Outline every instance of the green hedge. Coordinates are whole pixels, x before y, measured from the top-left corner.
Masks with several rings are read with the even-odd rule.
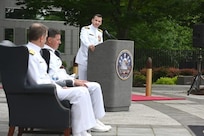
[[[152,71],[152,83],[159,84],[176,84],[177,80],[177,76],[180,75],[185,75],[183,76],[190,75],[195,76],[197,74],[197,70],[195,69],[181,69],[170,67],[168,68],[164,67],[161,67],[157,68],[153,68]],[[133,74],[133,86],[143,86],[146,82],[146,68],[144,68],[139,71],[134,71]]]

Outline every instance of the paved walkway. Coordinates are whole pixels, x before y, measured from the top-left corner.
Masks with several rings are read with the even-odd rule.
[[[111,124],[113,128],[110,132],[102,133],[92,133],[93,136],[204,136],[203,130],[204,130],[204,95],[191,95],[187,96],[186,92],[191,87],[188,85],[152,85],[152,95],[156,96],[159,95],[166,96],[185,97],[185,100],[178,100],[156,101],[146,101],[132,102],[131,106],[129,111],[117,112],[107,112],[105,116],[102,121],[107,124]],[[0,93],[0,136],[4,136],[7,134],[8,126],[8,112],[7,105],[5,97],[3,90],[1,88]],[[133,88],[132,93],[143,94],[145,93],[145,88],[141,87]],[[40,134],[36,136],[48,136],[48,134]],[[35,136],[32,134],[23,134],[26,136]],[[59,136],[59,134],[55,135]]]

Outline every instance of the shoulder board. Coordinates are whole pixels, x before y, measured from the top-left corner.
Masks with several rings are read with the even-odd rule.
[[[35,51],[31,49],[29,50],[29,54],[34,55],[35,53]]]
[[[86,29],[90,29],[90,27],[88,26],[83,27]]]
[[[102,33],[103,31],[104,30],[98,29],[98,31]]]

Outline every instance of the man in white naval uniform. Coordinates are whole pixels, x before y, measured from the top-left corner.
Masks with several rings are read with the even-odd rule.
[[[56,80],[57,78],[56,83],[57,83],[62,86],[67,86],[71,87],[76,86],[86,86],[88,89],[90,94],[93,107],[93,108],[95,112],[99,112],[95,115],[97,124],[91,129],[92,131],[105,132],[110,130],[111,128],[111,126],[109,125],[105,125],[101,122],[100,122],[98,117],[100,117],[100,116],[96,116],[101,112],[104,113],[104,106],[102,92],[100,84],[99,84],[96,82],[89,82],[85,80],[81,80],[75,79],[68,74],[67,74],[66,70],[62,67],[62,62],[60,58],[55,54],[55,52],[58,48],[61,43],[61,35],[59,30],[51,28],[49,28],[48,33],[48,35],[46,43],[44,47],[44,49],[47,49],[50,53],[50,57],[48,73],[52,79],[53,76]]]
[[[98,28],[102,23],[102,16],[99,14],[95,14],[97,15],[94,15],[91,21],[92,23],[91,25],[82,27],[80,34],[80,38],[81,44],[76,56],[76,60],[75,61],[78,65],[78,73],[79,79],[83,80],[87,80],[87,68],[88,54],[88,50],[94,51],[95,50],[95,46],[103,42],[103,34],[101,29],[98,29]]]
[[[92,106],[93,104],[91,100],[89,92],[87,88],[82,86],[80,87],[63,88],[52,81],[50,77],[47,73],[47,65],[45,61],[42,57],[40,52],[42,48],[43,48],[46,41],[48,28],[44,25],[39,23],[33,23],[29,28],[29,41],[27,45],[26,45],[29,51],[28,72],[28,81],[29,83],[34,85],[39,84],[49,84],[51,83],[56,85],[57,94],[60,100],[69,100],[72,105],[71,111],[72,119],[72,135],[75,136],[92,136],[86,131],[88,130],[96,125],[96,117],[99,118],[104,116],[105,114],[102,107],[98,107],[98,108],[102,108],[97,111],[94,110]],[[96,104],[97,106],[97,101]]]

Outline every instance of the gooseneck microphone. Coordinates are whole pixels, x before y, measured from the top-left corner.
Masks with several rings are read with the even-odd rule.
[[[108,37],[108,38],[112,38],[108,31],[105,29],[104,32]]]
[[[117,38],[110,34],[107,30],[108,29],[104,29],[104,33],[106,34],[109,39],[117,39]]]

